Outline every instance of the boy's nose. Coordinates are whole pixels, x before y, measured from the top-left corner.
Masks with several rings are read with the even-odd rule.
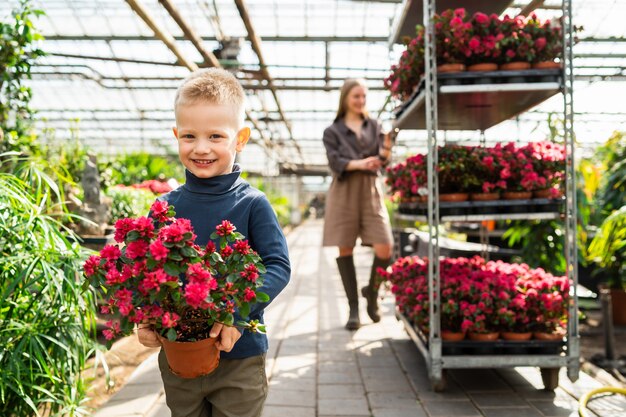
[[[209,140],[200,138],[197,142],[195,147],[195,151],[198,153],[209,153],[211,150],[211,144]]]

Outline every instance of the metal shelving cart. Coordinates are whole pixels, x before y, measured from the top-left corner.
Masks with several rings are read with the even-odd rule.
[[[421,204],[405,205],[404,214],[397,214],[399,219],[428,222],[428,259],[439,259],[439,222],[453,221],[476,222],[484,220],[523,219],[548,219],[563,218],[565,223],[566,273],[571,282],[569,316],[566,337],[552,345],[529,340],[520,350],[513,349],[511,344],[503,341],[494,344],[496,354],[459,354],[441,339],[440,318],[440,279],[439,262],[428,262],[429,315],[430,323],[428,334],[423,334],[398,311],[397,318],[403,322],[408,333],[425,359],[433,389],[439,391],[445,389],[445,370],[459,368],[502,368],[520,366],[535,366],[540,368],[545,387],[553,390],[558,384],[559,369],[566,366],[569,380],[576,381],[579,371],[579,341],[577,293],[576,204],[573,129],[573,82],[571,0],[563,0],[562,7],[564,45],[562,69],[542,71],[538,70],[504,74],[500,72],[460,75],[468,79],[457,82],[448,74],[437,74],[436,54],[433,43],[434,27],[430,23],[436,11],[466,6],[463,2],[452,0],[404,0],[401,14],[396,20],[390,43],[396,42],[404,35],[415,35],[411,32],[422,17],[425,28],[425,76],[416,92],[397,112],[394,127],[398,129],[426,129],[427,135],[428,202]],[[438,130],[482,130],[511,118],[558,93],[564,97],[564,126],[566,154],[565,198],[555,206],[523,212],[475,214],[470,210],[462,214],[446,212],[446,203],[440,203],[436,170],[437,159]],[[511,1],[473,1],[469,11],[502,12]],[[474,342],[451,342],[470,345]]]

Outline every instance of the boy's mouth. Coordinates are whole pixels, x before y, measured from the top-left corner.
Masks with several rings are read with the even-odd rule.
[[[195,164],[202,166],[208,166],[218,160],[216,159],[192,159],[192,162]]]

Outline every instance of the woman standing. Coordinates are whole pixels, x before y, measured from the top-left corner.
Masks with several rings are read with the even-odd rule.
[[[368,285],[360,291],[367,300],[367,313],[374,322],[381,321],[378,306],[378,286],[376,282],[376,268],[381,267],[385,268],[389,265],[392,254],[393,240],[388,213],[384,204],[380,175],[381,167],[387,163],[391,153],[391,137],[382,133],[380,124],[374,119],[369,118],[366,106],[366,96],[367,90],[364,80],[356,79],[347,79],[340,92],[339,106],[334,123],[325,130],[323,140],[333,178],[326,200],[323,246],[338,246],[340,255],[336,260],[344,288],[349,302],[350,312],[346,328],[355,331],[359,326],[357,279],[353,257],[353,249],[359,236],[363,245],[373,246],[375,256],[372,266]]]

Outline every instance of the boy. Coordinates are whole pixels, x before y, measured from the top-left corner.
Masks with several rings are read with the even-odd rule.
[[[240,176],[241,170],[234,162],[236,152],[242,151],[250,136],[250,129],[243,126],[245,94],[241,86],[234,76],[224,70],[213,68],[194,72],[185,79],[176,94],[175,103],[176,126],[173,131],[178,143],[179,158],[186,169],[186,184],[160,198],[174,206],[177,217],[190,219],[197,237],[196,242],[202,246],[208,243],[210,235],[222,220],[229,220],[249,241],[251,247],[260,255],[267,270],[261,291],[267,293],[272,301],[290,280],[290,266],[285,238],[270,204],[263,193],[253,188]],[[183,379],[171,374],[162,350],[159,355],[159,364],[166,394],[166,402],[174,417],[247,417],[260,416],[267,393],[267,382],[265,374],[265,353],[269,347],[266,335],[246,331],[242,334],[237,328],[215,323],[209,335],[218,339],[216,345],[221,352],[220,365],[212,374],[194,379]],[[139,341],[146,346],[159,347],[156,335],[148,328],[139,328],[138,333]],[[252,305],[249,318],[263,320],[263,311],[268,303]]]

